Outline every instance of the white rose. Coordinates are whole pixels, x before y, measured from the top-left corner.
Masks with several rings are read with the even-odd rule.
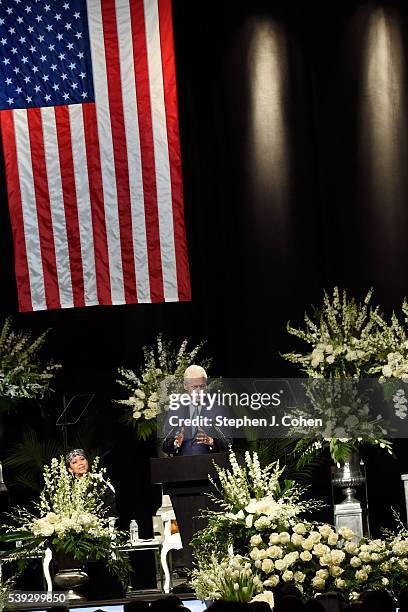
[[[303,535],[306,533],[306,528],[304,524],[303,523],[299,523],[294,526],[293,530],[296,534]]]
[[[141,389],[136,389],[134,394],[137,398],[144,399],[145,399],[146,396],[143,390]]]
[[[286,582],[288,582],[292,580],[294,575],[292,571],[288,570],[287,570],[283,573],[282,578],[282,580]]]
[[[363,551],[364,552],[360,552],[359,555],[358,555],[361,560],[366,563],[370,561],[371,561],[371,557],[370,553]]]
[[[388,586],[389,584],[389,579],[385,577],[383,577],[382,580],[382,585],[384,586]]]
[[[332,527],[326,523],[318,528],[319,533],[325,538],[327,538],[332,534],[334,533]]]
[[[314,554],[319,557],[320,557],[330,552],[330,548],[327,545],[323,544],[319,543],[321,544],[316,544],[313,548],[313,554]]]
[[[337,588],[344,589],[346,586],[346,581],[340,578],[337,578],[335,581],[335,585]]]
[[[304,538],[300,535],[296,533],[293,533],[291,537],[291,542],[296,546],[301,546],[303,542]]]
[[[262,565],[261,567],[264,572],[268,574],[273,570],[274,566],[274,564],[272,560],[267,558],[262,561]]]
[[[316,572],[316,577],[326,580],[328,578],[329,574],[328,570],[326,569],[321,569]]]
[[[282,571],[286,570],[287,567],[285,562],[281,559],[279,559],[275,561],[275,567],[278,571]]]
[[[282,532],[281,534],[280,532],[279,540],[281,544],[286,544],[290,542],[290,536],[288,532]]]
[[[314,543],[312,544],[317,544],[321,541],[321,537],[320,533],[316,532],[317,531],[312,531],[309,535],[308,539]]]
[[[352,557],[350,561],[350,565],[355,568],[360,567],[362,564],[362,562],[360,558],[355,556],[353,557]]]
[[[252,536],[250,540],[251,546],[257,546],[262,543],[262,538],[259,534],[255,534],[257,535]]]
[[[312,559],[312,554],[308,551],[304,551],[300,553],[300,557],[302,561],[308,562],[309,561]]]
[[[273,559],[278,559],[282,557],[283,553],[282,548],[278,546],[270,546],[272,547],[268,547],[267,552],[268,556],[272,558]]]
[[[275,545],[280,543],[280,534],[275,532],[271,534],[269,538],[269,543]]]
[[[354,542],[349,541],[345,543],[344,548],[344,549],[347,553],[352,554],[356,553],[358,551],[358,547],[356,543]]]
[[[314,546],[314,542],[308,536],[302,543],[302,548],[305,550],[310,551],[312,550]]]
[[[355,535],[354,533],[350,528],[346,527],[341,527],[338,531],[339,534],[343,539],[352,541],[355,537]]]
[[[251,514],[246,515],[245,524],[247,528],[251,528],[253,523],[253,515]]]
[[[344,561],[345,557],[345,553],[341,550],[335,549],[337,550],[332,550],[330,553],[332,562],[334,565],[338,565]]]
[[[366,571],[362,569],[363,570],[357,570],[355,576],[358,581],[365,581],[368,579],[368,575]]]
[[[298,571],[294,573],[294,580],[299,583],[303,583],[305,579],[306,575],[302,572],[300,571]]]
[[[312,586],[313,587],[318,590],[323,590],[325,587],[325,582],[323,579],[316,577],[314,577],[311,582]]]
[[[341,567],[335,565],[335,566],[330,567],[330,569],[329,571],[331,576],[336,577],[340,576],[344,571]]]
[[[135,410],[133,413],[133,418],[136,420],[140,418],[142,413],[138,410]]]
[[[328,540],[327,540],[329,545],[334,546],[337,544],[338,538],[338,534],[334,533],[333,533],[329,535]]]

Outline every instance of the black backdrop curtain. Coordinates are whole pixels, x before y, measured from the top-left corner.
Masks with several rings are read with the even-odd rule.
[[[113,370],[121,365],[138,366],[142,347],[162,331],[167,337],[208,339],[208,351],[214,358],[214,373],[232,377],[294,374],[278,355],[292,346],[285,330],[287,320],[300,321],[307,306],[320,301],[323,289],[339,284],[360,297],[372,284],[376,298],[388,311],[397,307],[408,292],[407,262],[408,176],[406,109],[408,6],[405,2],[367,3],[352,1],[285,0],[274,2],[256,0],[191,2],[173,0],[173,8],[186,217],[193,293],[192,303],[103,307],[18,315],[3,165],[1,169],[0,245],[0,312],[15,315],[16,325],[35,329],[53,328],[46,351],[65,366],[59,380],[59,392],[97,392],[92,409],[100,415],[99,443],[111,440],[116,449],[108,456],[113,478],[122,483],[122,502],[125,518],[131,517],[136,491],[147,488],[147,447],[137,443],[131,431],[117,424],[117,408],[112,408],[109,399],[115,395]],[[408,471],[403,444],[398,465],[381,458],[395,473],[391,488],[400,491],[399,470]],[[17,437],[17,425],[11,422],[0,452],[4,455],[8,444]],[[34,428],[39,426],[38,417],[32,418]]]

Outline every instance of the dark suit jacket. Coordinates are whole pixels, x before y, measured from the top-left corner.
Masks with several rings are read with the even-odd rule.
[[[190,427],[184,427],[184,440],[182,444],[179,448],[175,448],[175,437],[181,427],[171,427],[169,421],[170,417],[175,414],[180,419],[190,418],[190,406],[185,406],[176,412],[169,411],[164,426],[164,437],[162,445],[162,449],[166,454],[176,456],[205,454],[219,452],[227,452],[232,443],[232,439],[223,434],[222,428],[215,426],[215,417],[218,415],[225,415],[225,411],[223,407],[214,404],[212,409],[207,411],[205,405],[202,409],[200,416],[210,416],[214,424],[211,426],[205,426],[201,427],[206,434],[212,438],[214,442],[212,446],[196,442]]]

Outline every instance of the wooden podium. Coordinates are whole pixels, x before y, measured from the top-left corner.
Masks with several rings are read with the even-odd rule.
[[[185,566],[192,569],[192,550],[189,543],[197,531],[205,527],[206,523],[199,515],[203,509],[220,509],[205,495],[215,490],[208,478],[209,474],[216,481],[217,473],[213,462],[224,468],[230,468],[228,453],[210,453],[205,455],[199,455],[161,458],[152,458],[150,462],[152,483],[161,483],[163,488],[163,493],[170,495],[177,521],[183,546]]]

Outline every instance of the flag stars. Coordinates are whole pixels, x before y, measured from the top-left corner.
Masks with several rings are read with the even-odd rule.
[[[80,17],[80,12],[75,12],[73,16],[74,16],[75,19],[79,19]]]
[[[28,57],[24,56],[23,56],[21,61],[25,64],[28,62]]]
[[[75,35],[75,36],[78,40],[82,38],[82,34],[81,32],[77,32]]]
[[[61,14],[55,14],[54,19],[55,17],[56,22],[57,21],[61,20]]]
[[[85,72],[81,72],[79,75],[81,79],[84,79],[86,77],[86,73]]]
[[[71,29],[72,28],[71,23],[66,23],[64,27],[65,27],[67,31]]]
[[[19,85],[16,89],[17,94],[21,94],[22,93],[22,89]]]
[[[72,43],[68,43],[66,46],[68,50],[72,50],[74,46],[74,44]]]
[[[56,64],[52,64],[50,68],[51,68],[52,72],[53,71],[57,70],[57,66]]]
[[[43,19],[41,15],[37,15],[35,18],[38,23],[40,23],[42,20]]]
[[[31,8],[29,5],[27,5],[24,10],[28,13],[27,14],[31,12],[32,9]]]
[[[79,85],[75,82],[71,83],[71,86],[73,90],[76,90],[78,86]]]
[[[6,85],[10,85],[12,84],[12,80],[9,76],[5,81]]]
[[[68,78],[66,74],[64,73],[61,74],[61,79],[64,81]]]
[[[4,58],[3,63],[5,65],[9,65],[10,63],[10,59],[8,58]]]
[[[40,91],[40,87],[41,86],[37,85],[34,87],[34,91],[37,93],[41,92]]]
[[[20,15],[17,19],[17,21],[19,24],[23,23],[24,20],[23,19]]]
[[[46,82],[49,80],[49,76],[45,74],[42,76],[43,81]]]
[[[44,40],[45,38],[45,37],[44,35],[40,35],[39,37],[38,35],[38,39],[41,44]]]
[[[17,54],[17,48],[15,47],[14,46],[11,50],[11,52],[13,55]]]
[[[10,97],[9,97],[7,101],[9,105],[12,105],[14,103],[14,99]]]
[[[43,62],[45,62],[47,60],[47,56],[43,54],[43,55],[40,56],[40,60]]]
[[[84,100],[87,96],[88,98],[88,93],[84,91],[85,92],[82,92],[81,96]]]
[[[71,70],[72,70],[76,68],[76,64],[72,62],[69,64],[70,71]]]
[[[0,41],[3,46],[7,44],[7,39],[3,38],[2,37],[1,41]]]
[[[45,101],[48,102],[51,100],[51,96],[50,94],[46,94],[45,97]]]
[[[21,36],[19,39],[19,41],[21,44],[25,43],[26,39],[25,37]]]
[[[9,30],[8,30],[11,35],[14,34],[15,34],[15,29],[11,27],[10,26]]]
[[[69,8],[69,3],[65,2],[63,5],[63,8],[66,10],[70,9]]]
[[[84,51],[83,53],[82,51],[78,53],[77,56],[79,59],[83,59],[84,57]]]
[[[63,34],[62,33],[58,33],[57,36],[57,38],[60,42],[63,38]]]
[[[57,91],[59,89],[59,85],[55,83],[55,84],[52,85],[52,88],[55,90],[53,91]]]
[[[47,12],[49,12],[51,9],[50,5],[46,4],[44,7],[44,10]]]
[[[37,52],[36,47],[35,47],[32,45],[29,49],[31,53]]]
[[[27,103],[31,103],[32,102],[32,98],[31,96],[27,96],[26,99]]]
[[[34,74],[38,72],[39,68],[36,66],[32,66],[32,70],[34,73]]]
[[[4,19],[0,19],[0,26],[4,25],[5,21]]]
[[[31,81],[31,77],[27,76],[25,76],[23,80],[24,80],[26,84],[30,82]]]
[[[13,9],[10,7],[6,9],[6,12],[9,14],[7,15],[11,15],[13,13]]]
[[[51,52],[55,50],[55,45],[51,44],[48,46],[48,48]]]
[[[50,32],[53,30],[53,26],[50,24],[49,23],[46,27],[46,29],[49,33]]]
[[[68,100],[69,99],[69,95],[68,93],[64,93],[63,96],[64,100]]]
[[[33,26],[29,26],[27,29],[30,34],[34,32],[34,28]]]
[[[20,73],[20,69],[19,67],[15,67],[13,70],[15,74],[16,74]]]
[[[65,59],[65,55],[64,53],[60,53],[58,56],[61,61]]]

